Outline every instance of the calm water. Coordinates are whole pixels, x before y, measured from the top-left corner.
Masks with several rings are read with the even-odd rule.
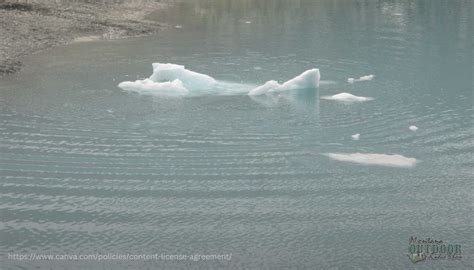
[[[473,263],[472,196],[474,136],[473,129],[473,1],[219,1],[184,2],[164,12],[156,12],[149,17],[183,27],[172,28],[154,37],[109,42],[79,43],[41,53],[25,59],[27,65],[21,72],[0,80],[1,112],[0,252],[2,269],[146,269],[288,269],[470,269]],[[178,63],[221,80],[257,84],[273,79],[284,81],[310,68],[319,67],[324,84],[317,90],[282,97],[251,99],[248,95],[207,96],[180,98],[142,96],[117,89],[118,82],[150,76],[152,62]],[[231,261],[118,261],[96,262],[66,261],[21,261],[8,259],[7,254],[30,254],[48,254],[232,254]],[[429,261],[412,264],[407,257],[410,236],[439,239],[462,245],[463,257],[460,261]],[[363,153],[398,154],[419,160],[413,168],[368,166],[329,159],[324,153]],[[368,103],[344,104],[318,98],[324,95],[333,95],[342,92],[376,98]],[[375,74],[373,81],[348,84],[347,78]],[[355,132],[362,134],[357,142],[350,138]],[[410,124],[418,126],[418,132],[409,131]]]

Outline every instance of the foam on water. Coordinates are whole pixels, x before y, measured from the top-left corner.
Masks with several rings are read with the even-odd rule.
[[[331,96],[322,96],[321,99],[328,100],[332,100],[336,101],[349,103],[356,102],[360,102],[373,100],[373,98],[372,97],[368,97],[356,96],[349,93],[347,93],[343,92],[345,93],[341,93]]]
[[[363,153],[349,153],[351,154],[343,153],[328,153],[324,155],[334,160],[355,163],[365,165],[373,165],[394,167],[398,167],[409,168],[415,166],[417,162],[418,162],[416,158],[411,158],[396,154],[391,155],[389,154]]]
[[[214,94],[219,95],[239,94],[258,95],[282,92],[291,90],[304,89],[312,89],[319,87],[320,76],[319,69],[311,69],[304,72],[298,76],[281,84],[273,80],[267,82],[263,85],[256,87],[255,85],[222,81],[218,81],[210,76],[189,70],[182,65],[171,64],[153,63],[153,73],[149,78],[141,80],[121,82],[118,86],[124,90],[135,92],[142,94],[176,96]]]

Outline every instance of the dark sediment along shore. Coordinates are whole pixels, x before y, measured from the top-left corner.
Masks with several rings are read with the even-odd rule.
[[[58,45],[65,44],[75,41],[85,41],[97,39],[114,39],[153,34],[165,28],[165,24],[145,19],[146,15],[158,9],[165,8],[168,3],[163,3],[156,0],[89,0],[36,0],[28,1],[0,0],[0,77],[20,70],[22,65],[20,57]]]

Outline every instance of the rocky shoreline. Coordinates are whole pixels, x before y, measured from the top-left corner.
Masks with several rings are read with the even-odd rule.
[[[30,54],[52,47],[76,41],[87,41],[99,39],[115,39],[153,34],[167,27],[166,24],[145,19],[146,15],[158,9],[164,8],[169,4],[153,0],[107,0],[95,1],[81,0],[77,1],[59,0],[24,1],[0,0],[0,77],[20,70],[22,66],[21,57]]]

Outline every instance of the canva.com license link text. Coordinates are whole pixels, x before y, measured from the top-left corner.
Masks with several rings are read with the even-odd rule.
[[[151,260],[164,261],[230,261],[233,254],[160,254],[113,254],[109,253],[105,254],[38,254],[34,253],[26,254],[14,254],[8,253],[8,260],[27,261],[99,261],[122,260],[127,261]]]

